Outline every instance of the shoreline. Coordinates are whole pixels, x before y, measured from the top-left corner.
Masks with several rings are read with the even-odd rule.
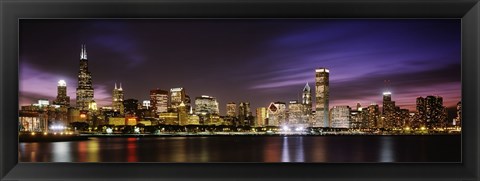
[[[411,136],[461,136],[461,133],[455,134],[436,133],[434,134],[282,134],[276,133],[278,134],[87,134],[65,135],[28,135],[24,134],[19,136],[19,142],[51,142],[74,141],[83,141],[88,140],[91,138],[137,138],[174,137],[304,137],[337,137],[355,137],[390,136],[402,136],[406,137]]]

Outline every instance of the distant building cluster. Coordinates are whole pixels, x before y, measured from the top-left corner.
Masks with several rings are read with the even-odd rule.
[[[429,128],[455,126],[461,126],[461,103],[457,103],[457,115],[453,120],[449,120],[447,109],[443,104],[443,97],[437,96],[417,97],[416,102],[416,111],[402,109],[393,101],[391,92],[384,92],[382,106],[373,104],[363,107],[358,103],[355,108],[345,105],[329,106],[329,79],[330,71],[326,68],[315,68],[314,97],[308,82],[301,92],[302,100],[292,100],[287,103],[280,101],[272,101],[268,106],[255,108],[256,114],[252,114],[252,109],[248,101],[236,103],[231,101],[226,104],[226,115],[220,115],[218,102],[215,97],[204,95],[195,98],[192,106],[192,101],[184,88],[180,87],[164,90],[159,88],[150,90],[149,94],[150,100],[124,99],[124,91],[121,84],[115,83],[112,92],[112,105],[98,108],[94,98],[94,91],[91,72],[89,73],[86,46],[81,45],[80,64],[78,75],[78,86],[76,90],[76,103],[74,107],[70,103],[70,98],[67,94],[67,84],[63,79],[58,82],[56,99],[50,105],[50,101],[42,99],[37,103],[21,107],[19,114],[19,131],[49,131],[52,127],[65,126],[75,123],[84,123],[91,126],[112,125],[116,126],[153,125],[223,125],[261,127],[285,127],[305,128],[310,127],[333,128],[380,129],[392,129],[409,127],[413,128],[424,127]],[[313,97],[316,102],[313,110]]]

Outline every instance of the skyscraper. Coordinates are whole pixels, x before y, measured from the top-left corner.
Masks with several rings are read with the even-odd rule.
[[[84,44],[81,47],[80,62],[80,68],[78,74],[78,86],[76,90],[76,107],[81,110],[88,110],[90,105],[91,109],[94,104],[94,89],[92,83],[92,78],[91,74],[88,69],[88,63],[87,56],[86,47]]]
[[[307,82],[303,90],[302,97],[302,103],[303,111],[304,115],[310,115],[312,110],[312,104],[311,91],[310,87]]]
[[[184,126],[182,125],[187,125],[188,123],[188,111],[185,104],[182,101],[178,107],[178,121],[179,125]]]
[[[271,102],[269,106],[268,107],[267,114],[268,112],[268,125],[271,126],[279,126],[283,124],[285,124],[286,118],[286,104],[283,102]]]
[[[113,90],[112,103],[112,107],[114,111],[119,112],[122,116],[124,113],[124,105],[123,103],[124,99],[124,95],[121,83],[119,88],[117,88],[117,84],[115,82],[115,86]]]
[[[67,96],[67,89],[66,82],[64,80],[60,80],[58,83],[57,90],[57,95],[56,100],[53,101],[53,104],[57,105],[70,106],[70,98],[71,97]]]
[[[461,101],[457,103],[456,110],[456,115],[457,115],[455,119],[455,125],[460,126],[461,126],[462,116],[462,110]]]
[[[301,104],[299,104],[297,100],[291,100],[293,101],[289,101],[288,108],[288,124],[303,124],[307,122],[304,119],[303,121],[302,112],[303,112],[301,108],[302,108]]]
[[[174,88],[170,89],[170,107],[173,113],[178,111],[178,107],[182,102],[185,104],[187,102],[186,97],[185,89],[180,87],[181,88]]]
[[[396,111],[395,107],[395,101],[392,101],[391,92],[387,91],[385,92],[383,92],[383,98],[382,111],[382,115],[384,118],[383,127],[388,128],[393,128],[395,124],[395,115]]]
[[[213,97],[205,95],[200,96],[202,97],[196,97],[195,102],[195,113],[199,115],[208,115],[212,114],[217,115],[219,114],[219,109],[217,100]]]
[[[266,107],[260,107],[256,109],[256,125],[254,126],[257,126],[262,127],[266,125],[267,117],[267,111]]]
[[[250,107],[250,103],[248,102],[240,102],[238,109],[238,120],[239,120],[241,124],[245,125],[249,125],[251,120],[249,119],[251,115]]]
[[[329,127],[329,70],[325,68],[318,68],[315,70],[316,74],[315,79],[316,83],[315,87],[316,87],[316,120],[314,127]]]
[[[334,106],[330,111],[330,119],[331,123],[330,127],[337,128],[349,128],[351,127],[350,120],[351,117],[350,116],[351,108],[348,106]]]
[[[227,102],[226,108],[227,112],[226,110],[226,116],[232,117],[236,117],[236,103],[234,102],[229,102],[228,104]]]
[[[159,89],[155,89],[150,91],[150,105],[154,113],[158,114],[160,113],[164,113],[168,111],[168,91]]]
[[[420,121],[425,125],[431,128],[431,127],[440,126],[444,126],[446,123],[446,115],[447,117],[445,110],[446,109],[443,105],[443,98],[439,96],[428,96],[424,98],[420,97],[417,98],[417,113],[418,111]]]
[[[381,127],[382,124],[380,118],[380,113],[379,106],[376,104],[370,104],[366,109],[366,116],[367,128],[377,128]]]
[[[138,105],[138,100],[134,99],[127,99],[122,102],[123,106],[122,106],[124,111],[121,112],[125,114],[125,115],[130,116],[136,115],[139,106]]]

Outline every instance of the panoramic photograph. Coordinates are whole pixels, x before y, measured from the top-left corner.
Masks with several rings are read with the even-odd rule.
[[[19,24],[19,45],[18,150],[19,162],[156,162],[173,163],[240,162],[350,163],[421,162],[461,162],[462,100],[461,91],[461,19],[20,19]]]

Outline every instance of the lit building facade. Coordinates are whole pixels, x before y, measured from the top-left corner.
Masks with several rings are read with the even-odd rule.
[[[124,113],[124,94],[123,89],[121,83],[119,88],[117,88],[117,84],[115,82],[115,86],[113,90],[112,97],[112,107],[114,111],[119,112],[122,116]]]
[[[226,109],[226,116],[232,117],[236,117],[236,103],[234,102],[229,102],[228,104],[227,102]]]
[[[53,104],[57,105],[66,106],[66,107],[70,106],[70,98],[71,97],[67,96],[67,86],[65,81],[64,80],[60,80],[58,83],[57,88],[57,96],[55,100],[54,99]]]
[[[88,62],[87,57],[86,46],[82,44],[80,59],[80,68],[78,74],[78,85],[76,91],[76,107],[81,110],[89,110],[89,106],[91,108],[94,101],[94,89],[92,83],[92,76],[88,69]]]
[[[447,118],[446,109],[443,105],[443,98],[439,96],[426,96],[425,98],[421,97],[418,97],[416,101],[417,103],[416,108],[417,106],[418,118],[419,118],[422,125],[426,126],[430,128],[435,127],[441,127],[446,126],[447,122]]]
[[[366,128],[365,124],[364,123],[364,115],[361,109],[360,110],[356,109],[358,110],[351,110],[350,115],[350,124],[351,128],[355,128],[358,129],[362,128]]]
[[[168,91],[159,89],[155,89],[150,91],[150,103],[152,111],[156,114],[164,113],[168,111],[168,95],[169,95]]]
[[[267,111],[268,115],[268,126],[279,126],[286,123],[286,104],[283,102],[271,102],[269,106]]]
[[[348,106],[334,106],[330,111],[330,120],[331,124],[330,127],[335,128],[349,128],[351,127],[350,120],[351,108]]]
[[[378,128],[382,126],[381,119],[380,110],[378,105],[376,104],[372,104],[368,106],[365,111],[367,121],[367,127],[370,128]]]
[[[172,112],[176,112],[179,110],[177,109],[182,102],[185,104],[187,101],[188,103],[191,102],[186,100],[186,96],[185,89],[183,88],[174,88],[170,89],[170,107]]]
[[[240,102],[238,109],[238,119],[240,123],[240,124],[245,125],[251,125],[251,124],[253,120],[251,120],[251,116],[250,103],[248,102]]]
[[[218,115],[219,113],[219,108],[217,100],[213,97],[205,95],[203,95],[199,97],[196,97],[195,102],[195,113],[198,115],[202,115],[213,114]]]
[[[288,108],[288,124],[292,124],[290,125],[297,124],[305,124],[307,120],[303,120],[303,116],[302,104],[301,104],[296,100],[291,100],[293,101],[289,101]]]
[[[382,115],[383,119],[384,119],[383,123],[383,127],[386,128],[391,128],[395,127],[396,123],[396,114],[397,114],[396,110],[395,101],[392,101],[392,96],[391,92],[385,91],[387,92],[383,92]]]
[[[454,120],[453,125],[457,126],[461,126],[462,116],[462,109],[461,102],[458,102],[456,108],[456,118]]]
[[[150,109],[151,105],[151,104],[150,100],[143,100],[142,103],[142,108],[145,109]]]
[[[185,104],[182,101],[178,107],[177,106],[178,110],[178,121],[179,125],[184,126],[182,125],[186,125],[188,124],[189,114],[188,116],[188,111]]]
[[[302,102],[303,114],[306,115],[311,115],[312,111],[312,102],[311,89],[308,83],[307,82],[303,90],[302,95]]]
[[[329,121],[329,70],[325,68],[318,68],[314,71],[316,72],[315,78],[316,98],[316,121],[314,127],[329,127],[330,124]]]
[[[260,107],[256,109],[256,122],[255,126],[262,127],[266,126],[267,124],[268,115],[267,112],[267,108],[265,107]]]

